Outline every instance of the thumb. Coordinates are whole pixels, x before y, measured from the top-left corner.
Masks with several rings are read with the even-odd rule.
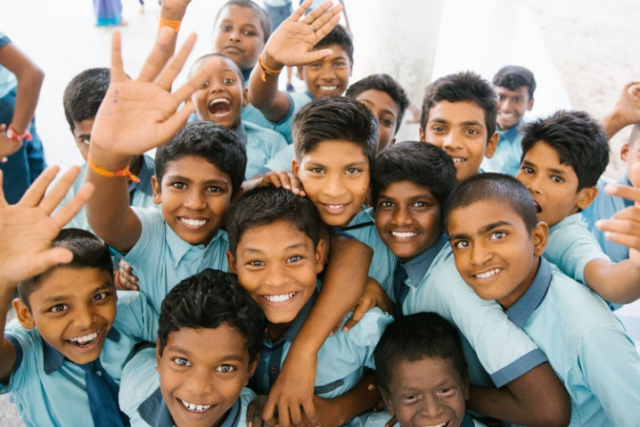
[[[640,188],[640,163],[635,163],[632,167],[631,169],[629,178],[631,183],[634,188]],[[640,202],[636,201],[634,206],[638,207],[640,206]]]

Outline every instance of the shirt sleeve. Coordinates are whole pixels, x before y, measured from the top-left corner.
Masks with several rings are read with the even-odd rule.
[[[287,145],[287,146],[278,151],[266,164],[261,170],[260,173],[263,174],[269,171],[276,170],[284,170],[289,172],[291,171],[292,161],[295,156],[295,151],[293,145]]]
[[[388,314],[383,312],[378,308],[373,308],[366,313],[360,321],[351,329],[344,334],[353,342],[361,353],[360,363],[368,368],[375,370],[374,355],[374,351],[384,331],[389,324],[393,322],[393,318]],[[348,317],[350,318],[353,313]]]
[[[41,338],[37,332],[26,330],[15,320],[9,324],[5,330],[5,338],[11,342],[16,352],[16,360],[8,383],[4,384],[0,383],[0,394],[4,394],[10,392],[15,392],[23,388],[30,375],[36,375],[38,362],[35,359],[36,351],[42,352]],[[40,340],[40,344],[35,340]]]
[[[138,352],[124,367],[121,380],[119,395],[119,405],[122,411],[126,414],[133,420],[142,421],[137,413],[138,407],[157,390],[160,385],[159,375],[156,369],[157,365],[155,355],[156,351],[155,347],[147,347]]]
[[[158,323],[158,316],[144,294],[136,291],[120,291],[118,295],[117,315],[115,325],[119,331],[123,332],[132,337],[141,341],[145,341],[155,343],[157,339]]]

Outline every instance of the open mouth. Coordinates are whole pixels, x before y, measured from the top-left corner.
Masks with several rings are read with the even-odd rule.
[[[217,117],[225,116],[230,113],[232,108],[231,104],[229,100],[225,98],[218,98],[210,101],[208,105],[208,111],[212,116]]]
[[[540,214],[542,211],[542,209],[540,205],[535,201],[534,200],[535,207],[537,214]]]
[[[350,203],[332,204],[320,203],[329,213],[333,213],[337,214],[338,213],[342,213]]]
[[[322,85],[318,87],[320,88],[319,89],[324,92],[331,93],[335,92],[338,88],[338,86],[336,85]]]
[[[495,268],[488,271],[481,273],[475,274],[474,277],[481,279],[486,279],[495,275],[496,274],[500,273],[503,269],[499,268]]]
[[[401,239],[408,239],[417,236],[418,234],[417,232],[409,231],[399,232],[401,231],[392,231],[391,234],[393,237]]]
[[[201,413],[205,412],[210,409],[212,405],[203,405],[191,403],[178,399],[187,411],[197,413]]]
[[[76,337],[66,340],[70,344],[80,348],[85,348],[90,346],[96,342],[102,331],[101,329],[89,334],[78,337]]]
[[[449,425],[450,423],[450,421],[449,421],[439,424],[431,426],[422,426],[425,427],[445,427]]]
[[[451,158],[453,162],[455,167],[457,167],[463,164],[466,160],[465,158],[457,157],[451,157]]]
[[[297,293],[298,292],[291,292],[291,293],[276,295],[263,295],[262,297],[268,301],[272,303],[280,303],[288,301],[292,299]]]

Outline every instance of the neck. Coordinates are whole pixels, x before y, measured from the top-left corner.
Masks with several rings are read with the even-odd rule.
[[[267,323],[267,331],[272,342],[278,341],[290,327],[292,322],[282,323],[273,323],[269,321]]]

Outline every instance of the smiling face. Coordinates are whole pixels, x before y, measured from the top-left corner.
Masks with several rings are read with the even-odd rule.
[[[396,130],[400,125],[398,118],[399,113],[397,104],[387,93],[377,90],[372,89],[364,91],[354,98],[363,103],[373,114],[377,121],[379,130],[379,140],[377,152],[378,154],[396,142],[394,137]]]
[[[399,181],[389,185],[379,193],[377,204],[375,208],[375,222],[378,233],[385,244],[402,262],[406,262],[424,251],[433,245],[442,232],[441,205],[429,190],[409,181]]]
[[[324,242],[321,240],[315,249],[310,237],[286,221],[279,221],[263,226],[251,227],[242,234],[238,243],[235,256],[227,251],[230,270],[238,276],[238,282],[259,305],[267,318],[270,336],[275,340],[289,325],[314,293],[317,276],[323,269]]]
[[[497,124],[500,129],[504,130],[512,128],[518,124],[522,119],[526,111],[530,111],[533,107],[534,100],[529,97],[529,90],[528,86],[521,86],[514,90],[510,90],[504,87],[494,86],[494,91],[496,92],[498,109],[497,114]]]
[[[250,364],[250,357],[241,334],[225,322],[214,329],[204,328],[200,329],[184,328],[169,334],[162,355],[156,354],[162,396],[171,414],[175,425],[180,426],[208,427],[220,425],[229,410],[237,400],[243,386],[246,386],[257,365],[257,360]]]
[[[29,297],[31,311],[19,298],[13,302],[19,320],[23,327],[30,329],[37,327],[40,334],[46,342],[72,362],[79,364],[85,364],[97,359],[101,353],[104,342],[115,319],[117,296],[113,286],[112,277],[103,270],[96,268],[84,268],[76,269],[59,267],[44,276],[40,285]]]
[[[455,368],[453,360],[439,357],[425,357],[416,361],[401,361],[395,364],[393,375],[389,388],[389,393],[382,392],[390,412],[394,414],[402,427],[440,426],[445,427],[459,427],[464,419],[466,408],[465,400],[469,397],[469,388],[468,381],[462,378]]]
[[[191,73],[197,73],[205,63],[214,63],[215,65],[201,89],[192,94],[192,100],[196,107],[196,111],[200,120],[214,122],[232,130],[236,129],[241,120],[241,110],[247,103],[247,89],[243,87],[237,66],[229,59],[217,57],[200,60],[192,69]]]
[[[494,200],[481,200],[467,206],[454,209],[449,215],[448,232],[457,268],[465,282],[484,300],[496,300],[505,308],[511,307],[529,287],[533,281],[546,243],[548,228],[544,223],[538,223],[529,234],[523,219],[506,204],[498,203]]]
[[[453,159],[458,183],[478,173],[484,157],[491,158],[497,146],[498,134],[496,133],[489,138],[483,109],[473,102],[459,102],[451,103],[447,101],[440,101],[430,109],[425,129],[420,129],[420,140],[443,148],[449,156]]]
[[[359,145],[348,141],[331,140],[320,143],[311,151],[303,155],[299,163],[295,158],[292,165],[292,171],[302,182],[307,197],[314,203],[324,223],[331,226],[347,226],[354,216],[362,210],[362,206],[368,194],[370,173],[369,160]]]
[[[162,214],[165,221],[176,234],[183,240],[193,245],[202,244],[208,244],[221,225],[224,215],[230,204],[232,191],[231,178],[205,159],[193,156],[185,156],[167,163],[162,183],[158,183],[154,176],[152,183],[154,190],[154,202],[162,204]]]
[[[262,28],[260,19],[250,7],[243,7],[236,5],[230,5],[225,7],[220,13],[218,21],[213,34],[214,51],[225,55],[232,59],[241,69],[246,70],[254,67],[257,62],[257,59],[264,46],[264,32]]]
[[[568,216],[588,207],[598,193],[595,187],[584,188],[578,191],[578,178],[573,168],[567,164],[562,164],[556,150],[543,141],[539,141],[526,153],[516,177],[520,181],[529,189],[535,202],[539,220],[547,223],[550,227],[555,225]]]
[[[334,53],[317,62],[312,63],[301,68],[301,74],[300,78],[305,81],[308,89],[315,98],[331,96],[339,96],[343,94],[348,86],[349,80],[352,73],[353,63],[349,58],[348,53],[338,44],[326,46],[322,49],[332,49]]]

